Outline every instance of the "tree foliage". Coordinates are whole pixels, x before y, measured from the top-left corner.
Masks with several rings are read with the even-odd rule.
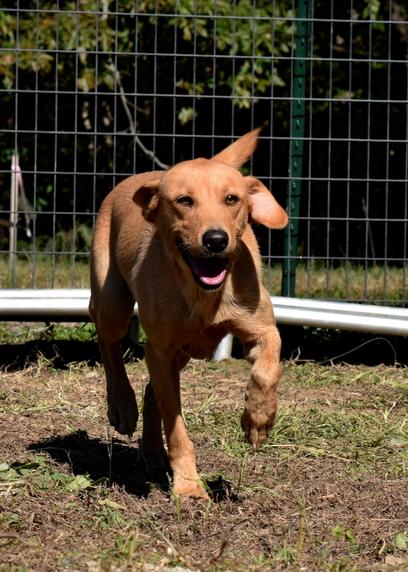
[[[283,202],[286,194],[290,131],[290,99],[296,27],[294,4],[288,0],[235,0],[177,0],[120,0],[59,0],[28,0],[18,11],[4,3],[0,13],[0,57],[1,105],[5,123],[0,135],[0,183],[6,188],[10,155],[18,149],[30,198],[36,213],[36,236],[49,236],[57,230],[72,229],[73,216],[45,216],[47,212],[71,213],[74,207],[78,213],[74,224],[89,224],[96,205],[117,180],[132,172],[157,168],[156,158],[166,164],[213,151],[212,134],[221,139],[216,148],[230,141],[230,133],[241,134],[254,125],[267,124],[263,132],[270,144],[261,145],[253,166],[258,175],[269,176],[272,161],[275,192]],[[304,186],[303,215],[311,212],[317,220],[311,223],[316,247],[309,244],[307,224],[301,227],[301,243],[309,255],[363,254],[368,225],[361,221],[349,227],[350,246],[341,241],[331,242],[324,225],[317,222],[322,217],[383,217],[385,201],[388,215],[400,211],[401,187],[384,181],[406,177],[406,107],[398,103],[407,97],[406,45],[407,39],[406,8],[394,2],[392,8],[383,0],[354,0],[352,8],[344,1],[331,3],[315,0],[312,45],[308,73],[304,177],[317,181]],[[382,229],[373,231],[371,254],[384,253]],[[7,193],[2,194],[2,210],[8,209]],[[368,186],[367,179],[377,181]]]

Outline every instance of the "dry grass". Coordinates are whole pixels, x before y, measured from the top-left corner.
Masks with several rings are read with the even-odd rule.
[[[17,258],[13,267],[10,266],[8,255],[3,255],[0,259],[0,288],[89,288],[89,261],[87,257],[82,258],[60,255],[53,256],[37,255],[32,258],[28,255],[24,258]]]
[[[331,266],[326,267],[321,263],[314,263],[307,265],[302,263],[297,266],[296,281],[296,296],[306,298],[313,298],[356,301],[386,301],[397,304],[406,303],[408,299],[408,267],[397,267],[371,266],[365,269],[364,265],[351,264],[341,265],[335,268]],[[282,271],[280,266],[265,268],[264,275],[266,284],[273,295],[280,295],[281,289]]]
[[[237,359],[219,363],[192,361],[183,375],[183,396],[186,422],[196,446],[199,468],[215,499],[209,504],[189,502],[179,504],[149,479],[138,457],[139,430],[132,443],[117,437],[112,441],[106,425],[102,368],[78,363],[59,371],[41,357],[33,367],[0,374],[0,571],[12,570],[157,571],[179,566],[187,570],[216,571],[321,570],[325,571],[402,570],[408,569],[408,415],[408,370],[395,367],[319,366],[313,363],[285,362],[280,395],[280,415],[272,436],[259,453],[252,453],[243,441],[239,420],[249,365]],[[147,375],[143,361],[128,366],[140,401]]]

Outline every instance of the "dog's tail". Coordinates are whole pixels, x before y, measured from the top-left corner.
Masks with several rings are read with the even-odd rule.
[[[257,128],[244,135],[213,157],[214,160],[221,162],[238,169],[251,157],[255,150],[257,145],[259,134],[262,128]]]

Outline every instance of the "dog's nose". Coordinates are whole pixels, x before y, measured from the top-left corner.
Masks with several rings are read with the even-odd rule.
[[[228,236],[226,232],[222,230],[211,229],[205,232],[202,237],[202,242],[205,248],[210,252],[215,253],[219,253],[223,251],[227,247],[228,243]]]

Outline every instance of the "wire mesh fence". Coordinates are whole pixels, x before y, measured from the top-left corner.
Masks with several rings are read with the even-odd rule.
[[[263,180],[281,203],[287,206],[292,224],[285,233],[256,228],[265,265],[265,280],[272,294],[279,294],[405,305],[408,299],[407,233],[408,219],[408,12],[404,2],[368,0],[327,1],[173,0],[67,0],[13,2],[5,0],[0,9],[0,183],[3,190],[0,201],[0,287],[88,287],[88,262],[93,223],[101,200],[116,183],[132,173],[164,168],[186,158],[210,155],[250,129],[263,124],[259,147],[247,170]]]

